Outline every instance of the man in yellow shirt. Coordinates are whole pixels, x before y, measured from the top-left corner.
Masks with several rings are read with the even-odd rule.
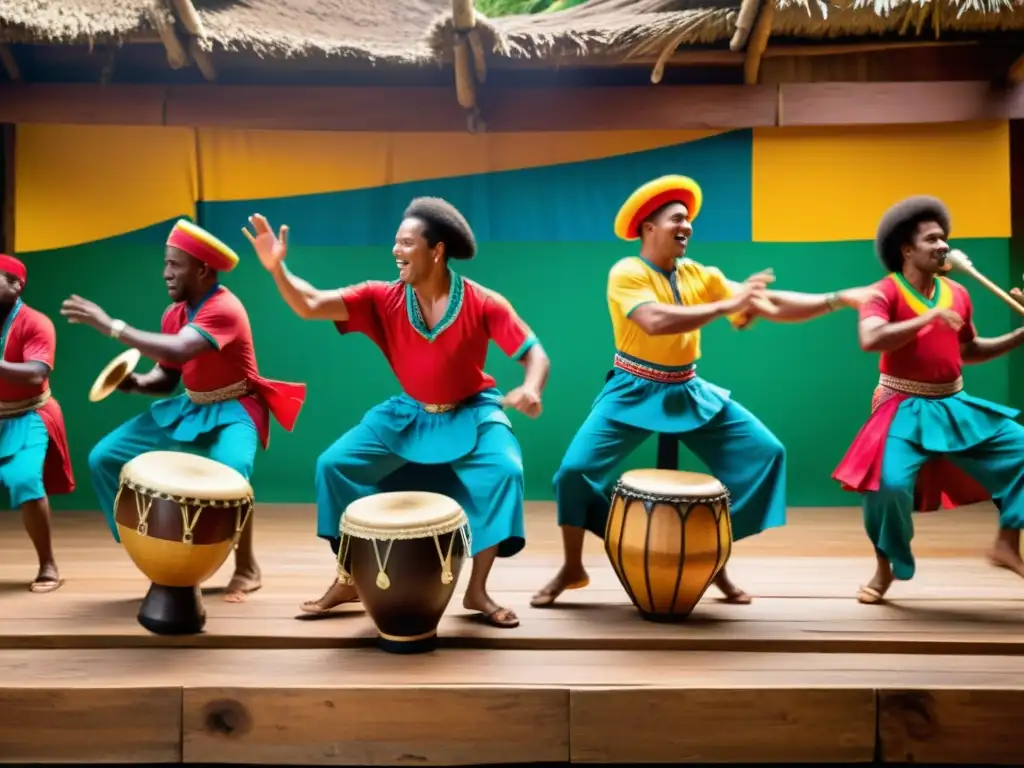
[[[623,258],[610,270],[607,293],[616,349],[613,372],[568,449],[553,480],[566,559],[558,573],[530,602],[535,607],[551,605],[564,590],[586,587],[590,581],[581,559],[586,530],[603,538],[615,468],[654,432],[676,435],[730,491],[733,534],[735,541],[786,522],[786,450],[771,431],[724,390],[696,376],[695,364],[700,355],[700,327],[722,316],[739,329],[758,316],[782,322],[801,322],[845,306],[857,307],[873,293],[869,287],[818,295],[767,290],[774,278],[770,271],[756,274],[739,284],[727,280],[721,271],[684,258],[703,199],[699,184],[684,176],[665,176],[643,185],[630,196],[616,216],[615,232],[622,240],[641,240],[640,256]],[[750,597],[730,581],[724,568],[714,582],[729,602],[750,603]]]

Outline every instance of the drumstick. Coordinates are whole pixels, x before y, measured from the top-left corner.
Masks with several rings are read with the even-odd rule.
[[[967,256],[960,250],[954,249],[947,254],[946,259],[953,267],[969,274],[992,292],[1014,308],[1019,314],[1024,315],[1024,307],[1005,291],[979,272]]]

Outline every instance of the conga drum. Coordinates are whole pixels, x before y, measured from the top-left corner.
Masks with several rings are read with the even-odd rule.
[[[733,546],[728,492],[721,482],[709,475],[682,471],[645,469],[625,472],[615,484],[605,534],[605,550],[617,576],[632,602],[644,618],[654,621],[679,621],[688,617],[729,558]]]
[[[115,502],[115,520],[124,549],[141,572],[152,582],[138,612],[138,622],[150,632],[167,635],[193,634],[201,631],[207,621],[199,586],[217,572],[235,546],[252,510],[255,495],[248,481],[237,471],[217,461],[187,453],[155,451],[142,454],[125,464],[120,473],[120,486]]]
[[[340,525],[339,578],[344,583],[355,585],[361,601],[378,629],[378,644],[381,649],[394,653],[421,653],[437,648],[437,627],[451,599],[465,559],[471,550],[468,518],[457,502],[445,495],[427,492],[389,492],[372,495],[355,501],[346,508]]]

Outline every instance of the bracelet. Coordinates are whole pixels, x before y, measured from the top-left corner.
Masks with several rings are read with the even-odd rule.
[[[111,322],[110,337],[114,339],[119,339],[126,327],[126,323],[121,320],[115,320]]]
[[[825,302],[829,311],[835,311],[841,307],[841,302],[839,301],[837,293],[833,292],[825,294]]]

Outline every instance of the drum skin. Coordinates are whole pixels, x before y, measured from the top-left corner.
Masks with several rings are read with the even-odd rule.
[[[442,584],[442,569],[433,535],[413,539],[375,540],[352,537],[348,542],[349,553],[345,567],[351,575],[364,608],[369,613],[389,651],[403,652],[402,644],[409,644],[408,652],[418,652],[425,649],[420,641],[434,639],[442,616],[451,600],[467,554],[462,534],[457,530],[452,533],[437,535],[437,543],[445,554],[451,545],[451,583]],[[387,562],[386,574],[390,583],[387,589],[381,589],[377,583],[379,571],[375,546],[382,557],[390,544],[391,550]]]
[[[719,481],[708,475],[667,470],[634,470],[623,475],[614,488],[605,535],[605,550],[617,576],[632,602],[644,618],[654,621],[681,621],[688,617],[730,557],[732,545],[732,535],[728,494]]]
[[[181,507],[178,502],[150,496],[125,486],[119,495],[115,517],[121,541],[130,558],[144,575],[154,584],[173,587],[191,587],[200,585],[214,575],[226,561],[234,546],[239,511],[237,507],[192,506],[187,508],[190,521],[200,517],[192,530],[193,538],[191,545],[182,541],[185,531]],[[139,533],[138,505],[151,504],[146,520],[147,530],[145,536]]]

